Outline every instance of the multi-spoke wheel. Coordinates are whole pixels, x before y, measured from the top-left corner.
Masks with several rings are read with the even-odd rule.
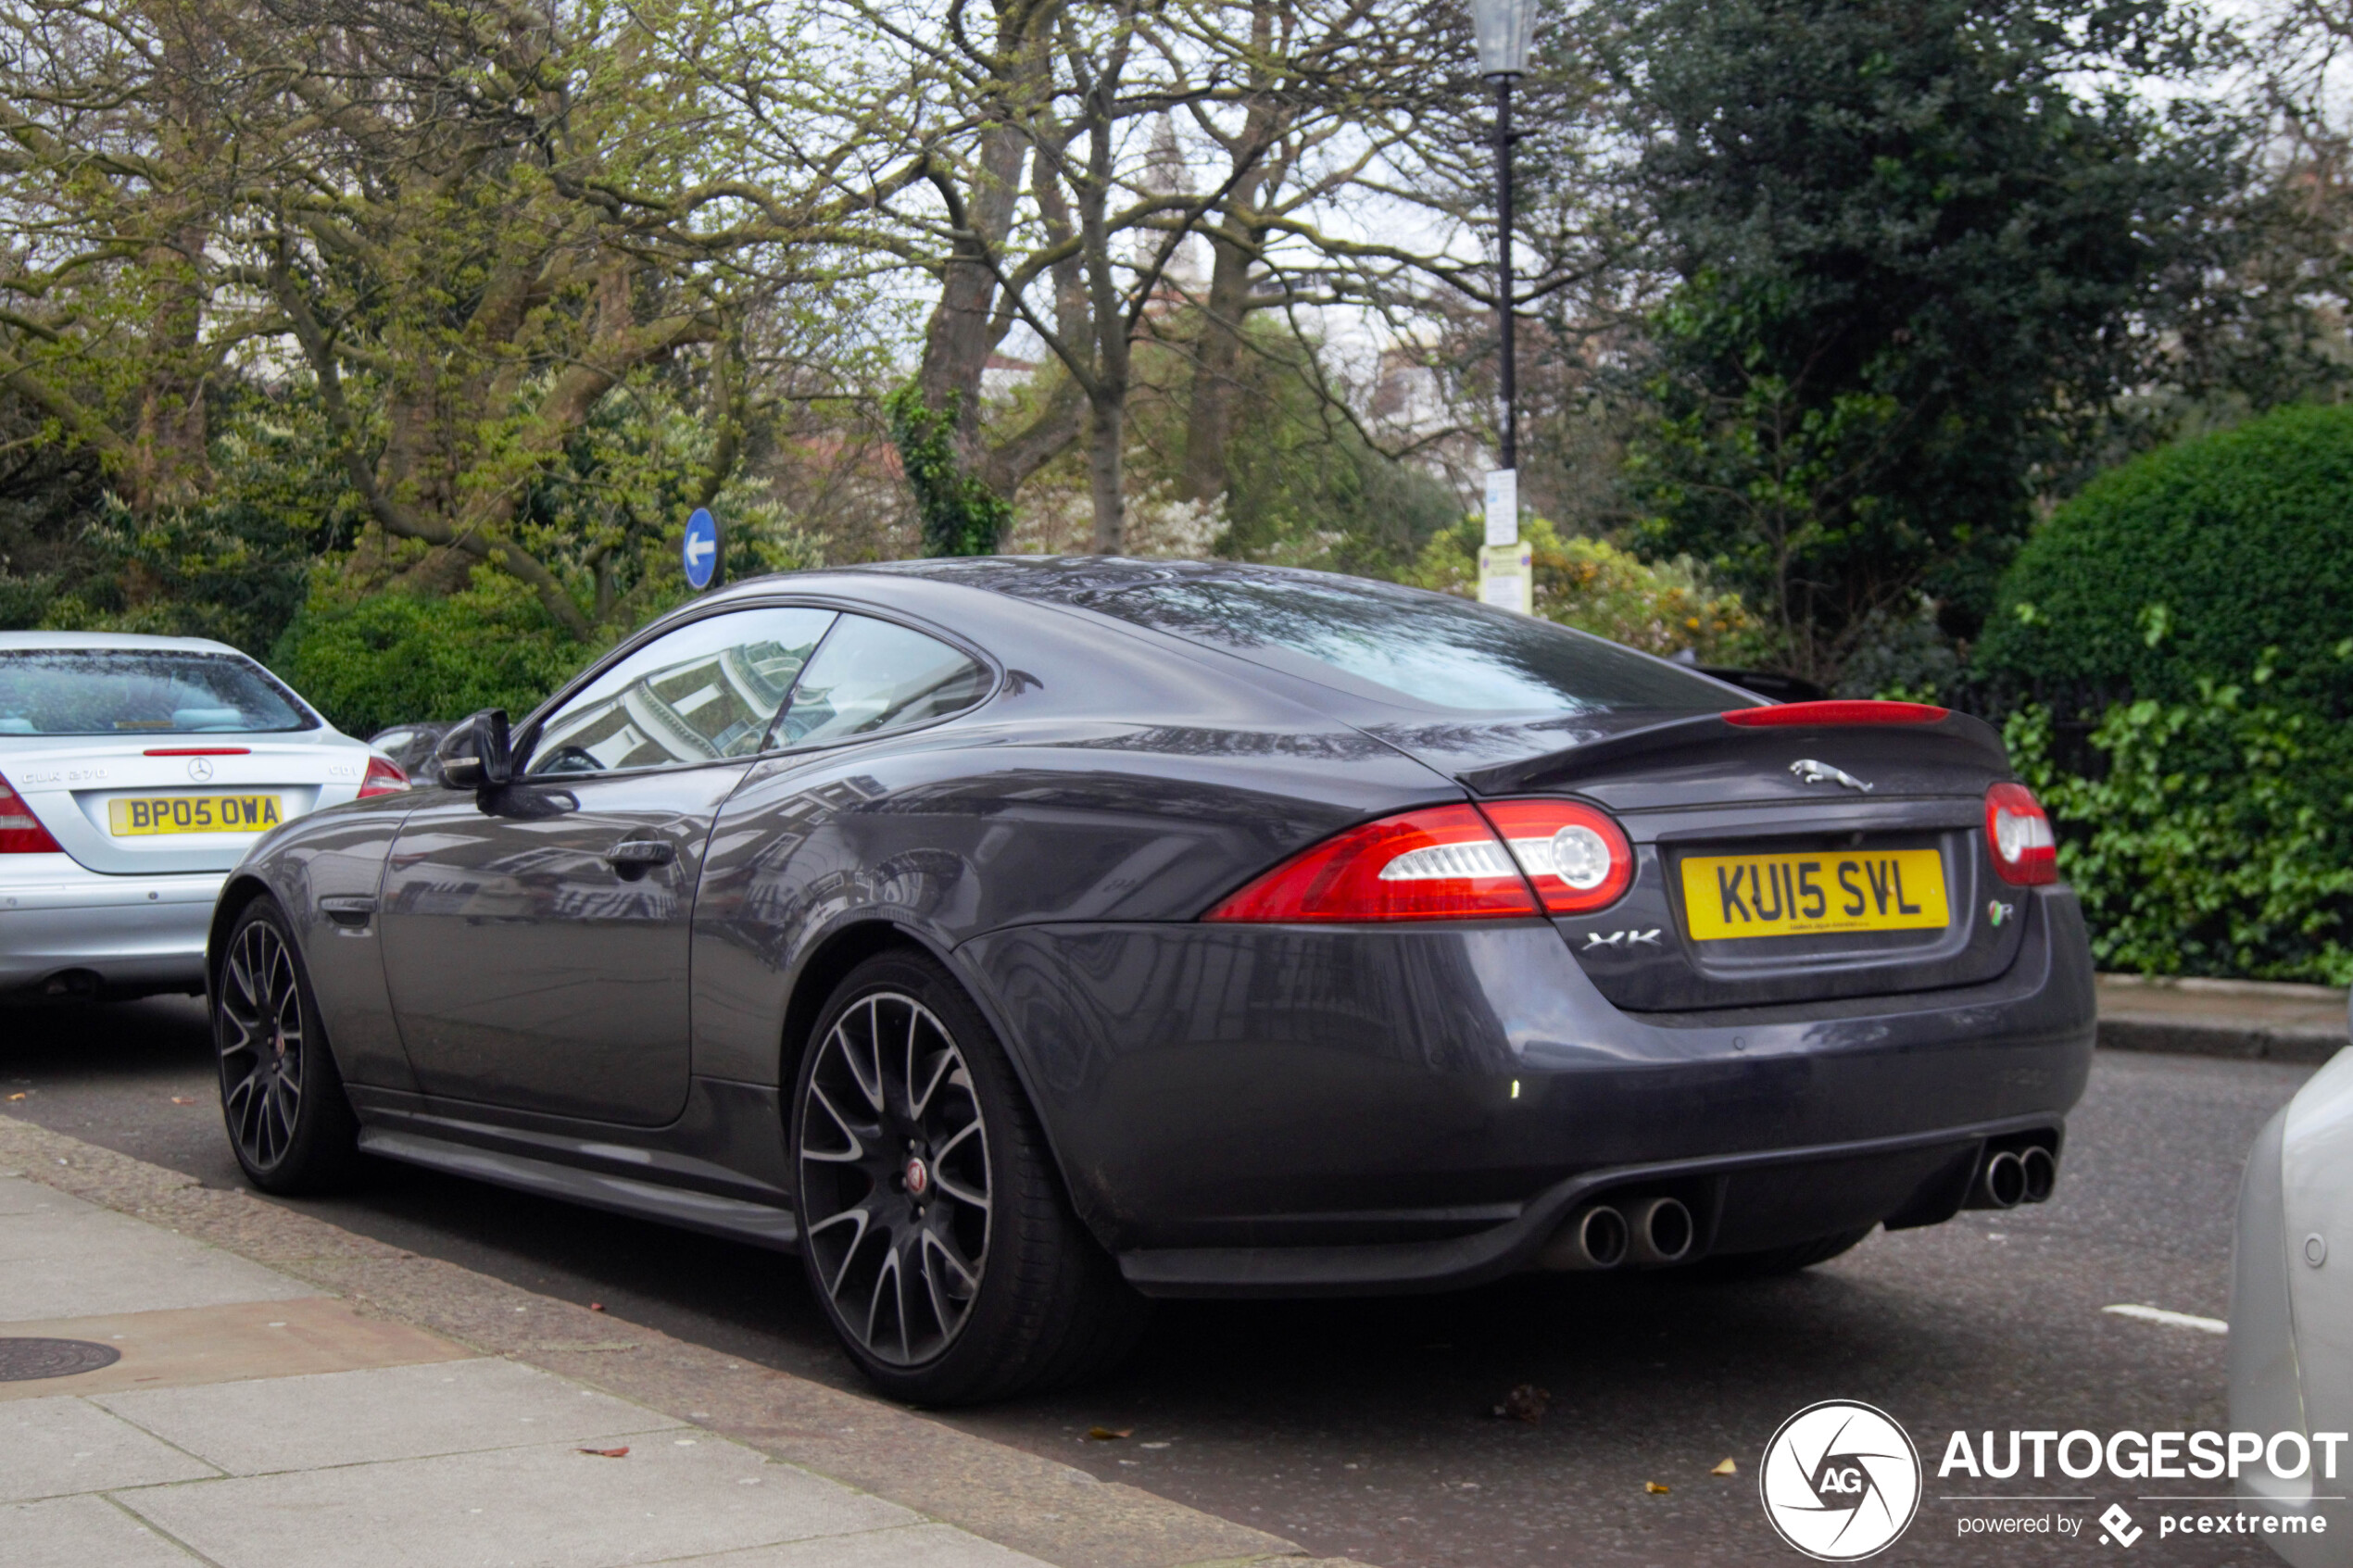
[[[301,1192],[330,1185],[348,1172],[356,1148],[357,1125],[319,1021],[307,977],[283,912],[272,899],[262,897],[246,906],[217,957],[211,996],[224,1118],[236,1156],[249,1179],[271,1192]]]
[[[990,1219],[988,1129],[963,1052],[939,1019],[918,999],[900,992],[875,989],[837,1016],[820,1043],[801,1106],[799,1176],[803,1242],[837,1318],[875,1359],[904,1368],[936,1358],[958,1336],[969,1317],[986,1268]]]
[[[1081,1375],[1125,1352],[1142,1324],[1142,1306],[1070,1210],[1035,1118],[995,1036],[963,991],[933,963],[913,954],[889,953],[860,964],[835,990],[803,1051],[790,1122],[805,1273],[846,1348],[870,1378],[894,1396],[932,1404],[973,1402]]]

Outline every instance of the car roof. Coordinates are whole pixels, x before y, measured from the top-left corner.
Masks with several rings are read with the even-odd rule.
[[[1146,558],[1088,555],[1081,556],[1011,556],[937,558],[875,563],[844,570],[920,577],[962,583],[1018,596],[1060,599],[1069,596],[1155,582],[1316,583],[1376,592],[1413,594],[1423,592],[1361,576],[1224,559]]]
[[[203,638],[173,637],[126,633],[51,631],[0,631],[0,651],[89,650],[202,653],[245,658],[242,651],[223,643]]]

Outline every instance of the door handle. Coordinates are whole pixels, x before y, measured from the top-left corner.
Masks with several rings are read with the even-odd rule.
[[[602,858],[618,871],[641,872],[650,868],[672,863],[676,858],[675,847],[666,841],[633,839],[615,844]]]

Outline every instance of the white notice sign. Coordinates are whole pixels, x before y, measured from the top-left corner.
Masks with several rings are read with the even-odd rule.
[[[1484,513],[1486,545],[1490,546],[1511,546],[1519,541],[1516,470],[1491,470],[1485,477]]]

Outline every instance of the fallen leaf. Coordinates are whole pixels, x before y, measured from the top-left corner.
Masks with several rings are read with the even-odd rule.
[[[198,1102],[193,1098],[175,1096],[170,1098],[170,1103],[182,1106],[193,1105]]]
[[[1646,1492],[1653,1495],[1661,1495],[1667,1494],[1670,1490],[1669,1486],[1654,1481],[1645,1482]]]
[[[616,1459],[624,1458],[630,1453],[630,1448],[624,1447],[607,1449],[581,1448],[575,1450],[581,1454]]]
[[[606,1310],[601,1302],[590,1302],[587,1310],[596,1312],[602,1312]]]
[[[1101,1425],[1096,1425],[1089,1428],[1086,1436],[1090,1439],[1103,1441],[1124,1439],[1132,1435],[1133,1428],[1114,1429]]]
[[[1493,1413],[1498,1417],[1517,1420],[1529,1424],[1539,1424],[1548,1410],[1552,1398],[1548,1390],[1531,1384],[1516,1386],[1506,1396],[1503,1403],[1494,1407]]]
[[[6,1096],[7,1099],[12,1102],[22,1101],[27,1098],[27,1094],[23,1092],[17,1092]]]
[[[1733,1459],[1726,1458],[1711,1470],[1710,1474],[1721,1476],[1731,1476],[1738,1474],[1737,1466]]]

